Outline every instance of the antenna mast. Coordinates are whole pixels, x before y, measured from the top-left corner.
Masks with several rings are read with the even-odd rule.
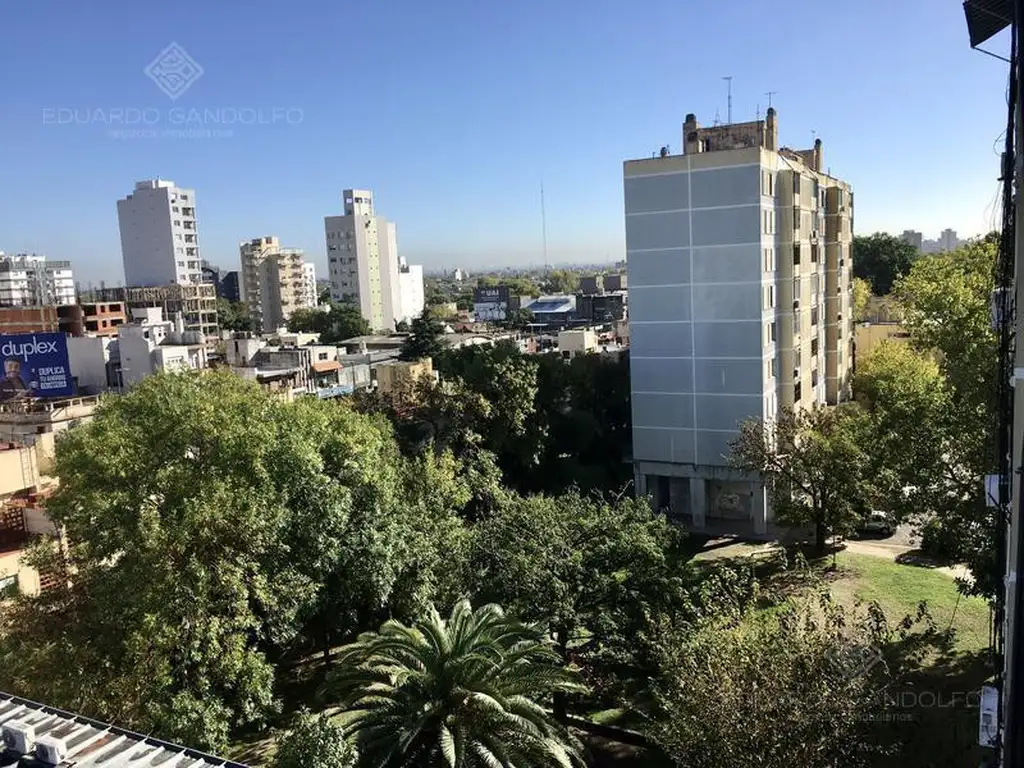
[[[768,98],[768,109],[772,108],[772,97],[778,93],[777,91],[770,91],[765,94]]]
[[[726,76],[721,78],[727,82],[727,123],[732,124],[732,105],[731,88],[732,76]]]
[[[542,231],[543,253],[545,269],[549,267],[548,260],[546,233],[546,213],[544,191],[543,182],[540,189],[542,221]]]

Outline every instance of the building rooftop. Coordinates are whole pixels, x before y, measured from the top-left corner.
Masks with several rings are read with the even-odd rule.
[[[145,766],[160,766],[166,768],[248,768],[243,764],[229,761],[178,745],[163,741],[0,692],[0,724],[6,749],[3,764],[45,766],[57,765],[90,768],[96,767],[141,768]],[[56,754],[46,746],[57,749]],[[18,758],[29,758],[24,763]]]

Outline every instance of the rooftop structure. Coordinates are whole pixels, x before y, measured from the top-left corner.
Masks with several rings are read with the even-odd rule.
[[[0,692],[0,726],[6,748],[5,764],[31,766],[72,766],[79,768],[147,768],[154,766],[165,768],[248,768],[243,764],[229,761],[191,749],[113,726],[58,709]]]

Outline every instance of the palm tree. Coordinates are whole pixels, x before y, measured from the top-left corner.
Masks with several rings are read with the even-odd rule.
[[[411,627],[392,620],[383,625],[379,633],[366,633],[340,651],[337,668],[325,684],[325,694],[336,696],[347,711],[345,729],[355,737],[360,753],[359,765],[375,768],[397,768],[401,766],[439,766],[443,768],[569,768],[582,765],[581,744],[536,699],[584,690],[572,674],[561,668],[542,631],[506,617],[498,605],[486,605],[474,611],[466,599],[457,603],[446,621],[432,607],[428,618]]]

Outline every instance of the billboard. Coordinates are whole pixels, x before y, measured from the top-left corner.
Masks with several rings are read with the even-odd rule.
[[[4,364],[0,381],[0,401],[32,397],[43,398],[72,396],[73,392],[73,383],[69,366],[66,336],[62,333],[33,333],[29,334],[0,334],[0,358]]]
[[[483,288],[478,287],[474,291],[474,319],[478,322],[498,322],[506,320],[510,309],[510,290],[508,286],[499,286]]]

